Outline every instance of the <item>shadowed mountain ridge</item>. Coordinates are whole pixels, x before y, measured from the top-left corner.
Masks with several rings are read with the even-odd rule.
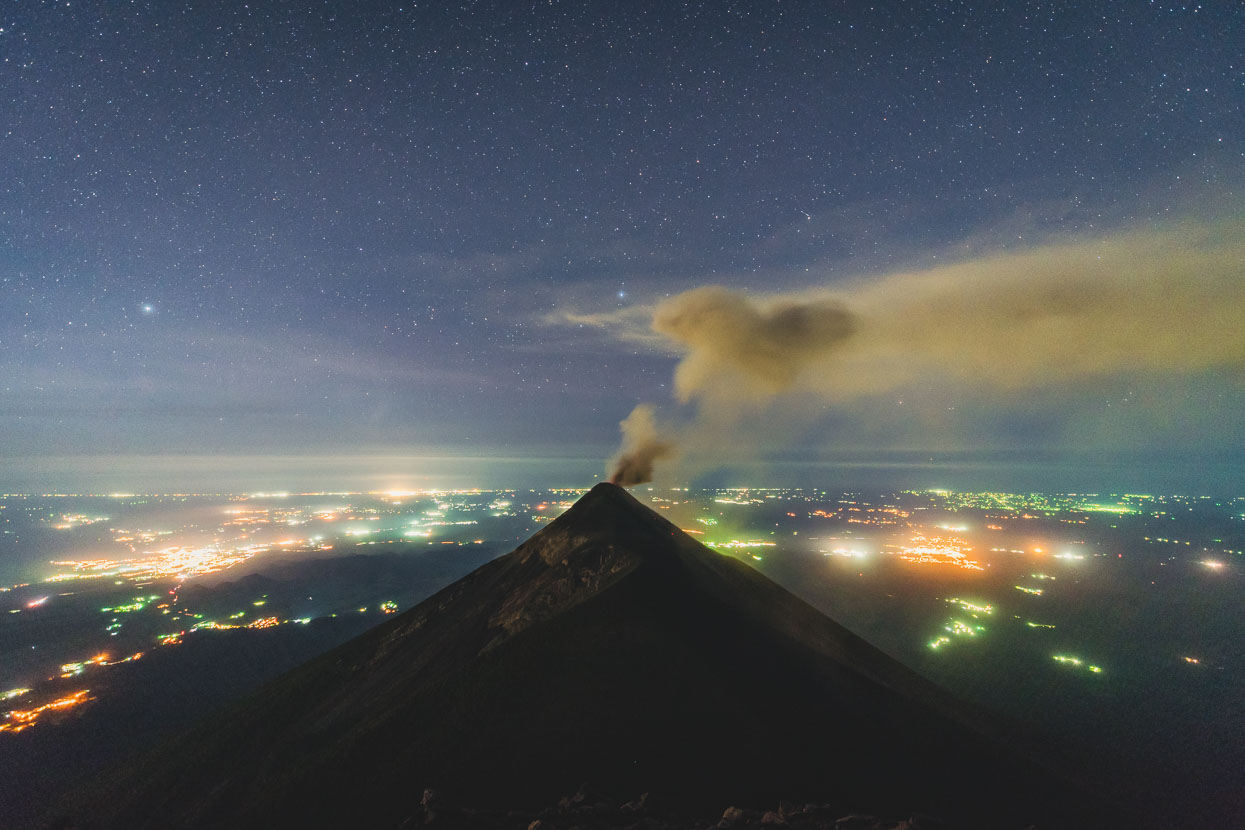
[[[92,798],[86,826],[192,827],[284,825],[394,827],[416,813],[423,788],[434,786],[461,803],[485,808],[546,806],[585,783],[620,799],[648,791],[672,809],[698,811],[736,804],[761,806],[783,799],[824,803],[895,817],[921,810],[969,827],[1112,825],[1107,815],[1037,768],[1015,759],[965,724],[974,716],[939,690],[746,565],[706,548],[615,485],[601,484],[512,553],[486,564],[416,607],[304,666],[116,778]]]

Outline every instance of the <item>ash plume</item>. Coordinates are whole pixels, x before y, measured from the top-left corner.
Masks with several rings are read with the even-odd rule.
[[[656,424],[654,406],[640,403],[620,424],[622,435],[622,444],[618,454],[611,463],[610,481],[621,486],[632,486],[652,480],[655,462],[673,454],[674,444],[660,435]]]
[[[1189,223],[1172,229],[1121,233],[1098,240],[1046,245],[1014,253],[1001,253],[920,272],[900,273],[839,288],[763,296],[707,285],[670,297],[656,306],[651,326],[683,352],[673,377],[676,400],[692,407],[690,422],[679,434],[697,452],[747,441],[736,428],[752,414],[780,419],[793,401],[816,402],[823,410],[922,386],[1001,402],[1029,392],[1119,375],[1190,376],[1213,370],[1245,371],[1245,220],[1212,224]],[[645,405],[632,431],[642,424],[663,452],[635,453],[645,445],[624,425],[624,460],[643,459],[644,474],[673,447],[655,436],[653,407]]]
[[[836,297],[776,298],[762,303],[719,286],[704,286],[678,295],[657,306],[653,319],[653,330],[682,346],[687,352],[676,371],[676,389],[683,401],[711,385],[722,374],[735,375],[748,381],[742,392],[753,397],[771,397],[790,387],[809,364],[816,362],[851,336],[857,325],[852,313]]]

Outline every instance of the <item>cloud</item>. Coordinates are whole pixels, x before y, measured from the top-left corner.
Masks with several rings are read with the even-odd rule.
[[[680,350],[674,386],[677,402],[693,406],[692,424],[680,432],[692,443],[750,440],[735,428],[762,412],[776,416],[807,409],[808,401],[840,410],[916,387],[1005,401],[1022,399],[1035,390],[1060,389],[1128,376],[1190,377],[1201,373],[1245,370],[1245,222],[1238,220],[1119,232],[1098,238],[1048,243],[1025,250],[991,254],[932,269],[898,273],[838,287],[779,294],[755,295],[710,284],[664,299],[653,311],[652,328]]]
[[[611,463],[610,482],[624,486],[631,486],[652,480],[655,462],[673,454],[674,443],[660,434],[655,421],[655,411],[652,406],[640,404],[620,424],[622,435],[622,445],[618,454]]]
[[[1189,373],[1221,367],[1245,368],[1245,223],[1123,234],[1094,241],[1045,246],[1022,252],[996,255],[922,272],[897,274],[840,290],[754,297],[718,287],[704,287],[677,295],[656,307],[653,328],[674,341],[684,353],[676,372],[676,393],[681,401],[740,399],[771,400],[789,391],[811,392],[832,403],[888,392],[924,375],[970,387],[1013,390],[1126,371]]]
[[[676,392],[683,402],[724,379],[733,384],[733,378],[746,378],[749,392],[765,398],[780,393],[795,383],[805,366],[816,362],[850,337],[857,325],[853,316],[836,297],[812,297],[801,299],[778,298],[755,303],[744,295],[719,286],[707,286],[683,293],[660,304],[653,315],[653,329],[681,346],[686,352],[676,371]]]
[[[555,309],[542,317],[541,322],[548,326],[586,329],[611,339],[642,346],[647,350],[665,353],[673,353],[673,346],[669,339],[655,332],[651,323],[655,306],[645,304],[625,306],[617,309],[593,312],[564,308]]]

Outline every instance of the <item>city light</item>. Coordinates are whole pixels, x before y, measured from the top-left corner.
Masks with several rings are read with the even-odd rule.
[[[947,602],[958,606],[975,617],[982,614],[989,615],[993,614],[994,610],[993,606],[988,604],[980,604],[971,602],[957,598],[950,598]]]
[[[930,537],[917,533],[912,535],[910,543],[905,545],[888,544],[884,547],[894,549],[895,553],[901,560],[918,564],[949,565],[968,570],[984,570],[983,565],[967,556],[972,549],[959,539],[934,536]]]
[[[79,705],[91,699],[88,695],[89,690],[84,689],[30,710],[12,710],[5,714],[5,723],[0,723],[0,732],[7,731],[17,733],[35,725],[44,713],[59,711]]]
[[[88,666],[97,665],[106,665],[109,655],[105,652],[83,661],[63,664],[60,668],[62,678],[68,678],[82,674]]]
[[[1096,674],[1102,673],[1103,669],[1101,667],[1087,663],[1081,659],[1073,656],[1056,654],[1052,656],[1055,661],[1063,665],[1071,666],[1077,668],[1082,668]]]
[[[832,579],[846,572],[875,580],[865,587],[902,603],[906,592],[937,609],[932,619],[899,618],[910,628],[901,641],[939,654],[930,662],[983,658],[982,647],[1008,648],[1025,638],[1048,647],[1019,658],[1043,663],[1062,635],[1023,632],[1056,629],[1054,624],[1023,618],[1023,610],[1057,619],[1070,636],[1082,633],[1062,603],[1082,601],[1092,587],[1075,561],[1109,556],[1113,567],[1118,547],[1137,544],[1156,565],[1181,564],[1216,584],[1231,576],[1232,557],[1241,545],[1231,526],[1202,531],[1193,522],[1165,524],[1189,511],[1189,500],[1165,497],[957,493],[928,491],[870,495],[752,489],[710,490],[700,497],[681,491],[648,491],[655,506],[710,547],[786,577],[809,554]],[[379,489],[371,501],[352,493],[266,505],[238,496],[211,505],[210,519],[175,520],[157,512],[126,512],[126,504],[58,510],[32,506],[32,522],[48,533],[94,524],[92,547],[69,553],[62,549],[45,584],[0,586],[11,601],[5,609],[27,625],[59,625],[47,611],[87,607],[90,624],[69,646],[31,637],[46,662],[32,681],[14,675],[9,682],[34,685],[0,693],[0,701],[23,701],[23,712],[0,720],[7,732],[22,731],[44,713],[76,705],[65,686],[90,683],[100,697],[116,686],[94,679],[111,666],[141,658],[142,650],[116,660],[112,654],[212,638],[215,631],[272,629],[340,616],[368,624],[412,606],[420,597],[405,589],[386,598],[315,592],[317,604],[294,604],[283,592],[258,598],[241,588],[196,608],[199,591],[180,592],[185,581],[235,568],[266,552],[268,561],[297,562],[303,552],[391,544],[395,552],[450,551],[440,547],[510,542],[560,514],[582,490],[495,493],[463,500],[446,490],[434,495]],[[1103,668],[1071,654],[1051,655],[1062,670],[1104,674]],[[1134,536],[1111,537],[1118,516],[1136,514]],[[1203,666],[1199,657],[1169,658],[1169,671],[1180,664]],[[1044,597],[1042,603],[1005,594],[1008,584],[1028,597]],[[305,524],[318,532],[301,539],[292,528]],[[1187,641],[1166,646],[1168,655],[1181,655]],[[1098,658],[1111,663],[1116,652],[1102,652]],[[80,586],[63,585],[71,580],[94,581]],[[1234,506],[1231,521],[1245,518]]]

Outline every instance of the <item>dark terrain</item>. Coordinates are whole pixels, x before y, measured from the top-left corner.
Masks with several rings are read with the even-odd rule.
[[[53,723],[19,734],[6,734],[0,748],[0,828],[37,826],[36,818],[82,780],[187,729],[204,716],[256,691],[261,685],[367,630],[377,623],[376,597],[384,597],[409,608],[495,555],[493,548],[482,547],[463,552],[391,553],[326,557],[269,566],[232,579],[198,580],[181,591],[181,601],[220,619],[262,595],[267,598],[262,612],[287,619],[303,612],[320,614],[308,624],[192,633],[178,646],[152,648],[150,644],[161,622],[138,618],[127,625],[113,652],[144,650],[144,658],[81,678],[53,679],[37,683],[51,697],[89,686],[92,704],[57,717]],[[101,601],[94,591],[83,591],[76,604],[60,603],[54,610],[69,623],[81,617],[80,607],[94,611]],[[98,638],[94,626],[82,632],[80,651],[87,654]],[[45,677],[54,669],[49,665],[28,673]],[[305,601],[314,593],[316,606],[310,608]],[[362,605],[370,606],[367,614],[357,613]]]
[[[485,565],[416,607],[288,674],[185,736],[84,792],[68,815],[80,827],[393,827],[427,820],[423,791],[432,787],[446,803],[470,806],[479,821],[514,824],[517,809],[533,816],[586,784],[604,804],[620,805],[644,792],[668,816],[720,816],[724,805],[773,810],[779,803],[824,805],[823,815],[933,816],[956,827],[1135,827],[1134,819],[1097,802],[1004,748],[985,719],[750,568],[705,548],[613,485],[599,485],[560,518],[509,555]]]

